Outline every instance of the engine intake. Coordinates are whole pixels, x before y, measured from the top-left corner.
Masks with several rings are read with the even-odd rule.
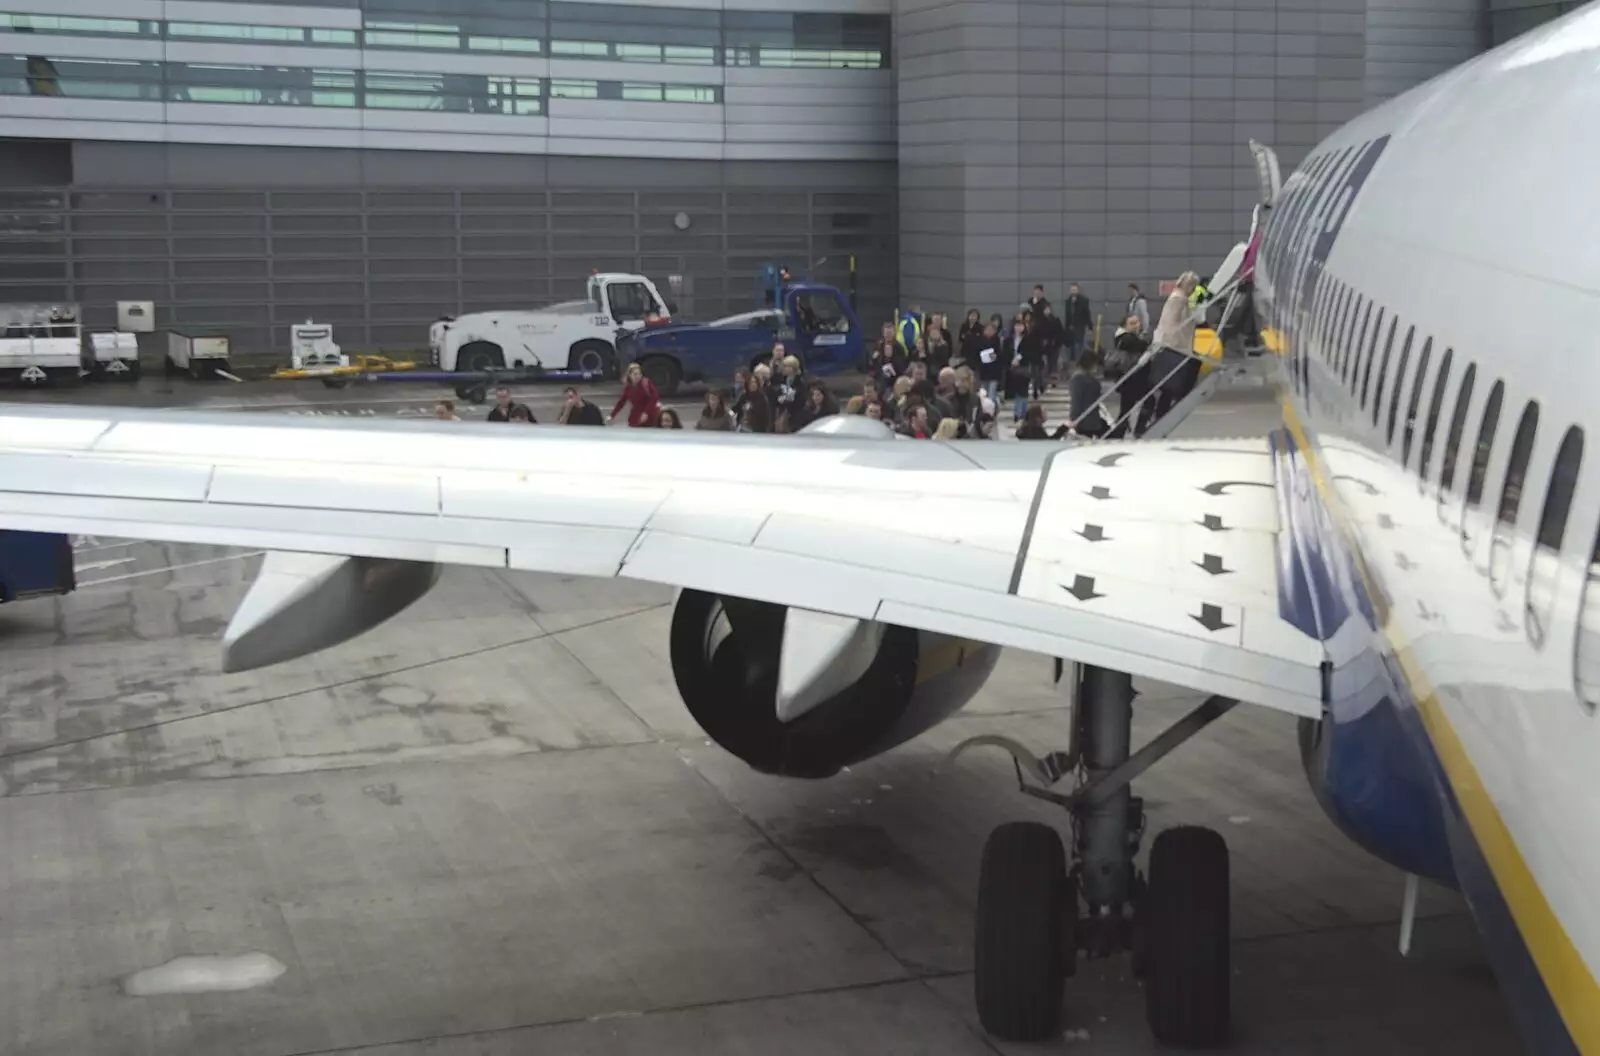
[[[785,628],[790,610],[783,606],[684,590],[675,605],[670,638],[670,656],[677,688],[692,716],[714,741],[761,773],[819,779],[918,736],[964,706],[993,672],[999,648],[892,625],[882,625],[878,649],[861,676],[788,722],[780,718],[777,703]]]

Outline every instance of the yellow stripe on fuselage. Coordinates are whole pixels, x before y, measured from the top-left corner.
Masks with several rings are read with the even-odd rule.
[[[1506,824],[1414,654],[1382,612],[1384,634],[1394,650],[1409,691],[1471,831],[1573,1042],[1584,1054],[1600,1054],[1600,987],[1540,888]],[[1291,400],[1280,395],[1284,421],[1326,507],[1354,553],[1359,554],[1359,542],[1350,530],[1351,519],[1304,430]],[[1358,570],[1375,604],[1382,595],[1358,558]]]

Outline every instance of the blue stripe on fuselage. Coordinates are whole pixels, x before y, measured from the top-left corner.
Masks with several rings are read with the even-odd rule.
[[[1531,1050],[1541,1056],[1578,1056],[1579,1051],[1565,1024],[1452,791],[1409,684],[1379,627],[1378,611],[1387,611],[1388,599],[1369,596],[1369,579],[1357,572],[1357,561],[1312,479],[1312,471],[1292,432],[1286,429],[1271,437],[1285,523],[1280,527],[1280,612],[1304,632],[1325,641],[1339,626],[1328,614],[1359,612],[1371,629],[1373,648],[1381,651],[1388,693],[1371,709],[1341,711],[1336,701],[1324,715],[1318,744],[1302,743],[1307,772],[1320,803],[1343,832],[1370,853],[1402,869],[1459,887],[1470,905],[1502,987]]]

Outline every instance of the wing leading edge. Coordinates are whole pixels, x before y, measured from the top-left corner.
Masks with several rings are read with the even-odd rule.
[[[1052,444],[887,444],[828,438],[760,438],[556,429],[482,430],[419,423],[313,422],[179,412],[30,407],[0,409],[0,527],[441,564],[463,564],[588,576],[632,578],[994,643],[1120,670],[1314,718],[1322,713],[1330,693],[1359,694],[1366,641],[1351,626],[1319,639],[1282,615],[1279,509],[1274,458],[1267,439],[1060,446]]]

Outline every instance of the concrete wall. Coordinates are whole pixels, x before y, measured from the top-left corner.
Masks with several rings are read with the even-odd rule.
[[[893,162],[641,161],[536,155],[100,142],[73,143],[69,185],[0,188],[0,301],[78,301],[92,327],[111,324],[116,300],[155,300],[158,327],[228,334],[243,351],[283,350],[288,325],[310,317],[334,324],[339,342],[349,349],[426,347],[427,324],[441,314],[532,305],[581,296],[590,269],[643,271],[663,286],[673,273],[688,280],[679,308],[695,317],[715,317],[756,307],[760,266],[784,262],[797,271],[826,256],[817,277],[845,289],[847,257],[858,255],[861,312],[870,321],[891,312],[895,294],[895,179]],[[680,211],[691,219],[686,231],[673,224]]]
[[[901,204],[901,296],[930,308],[1010,311],[1037,281],[1058,301],[1066,283],[1076,281],[1114,317],[1130,280],[1151,291],[1189,266],[1208,271],[1246,230],[1258,188],[1246,141],[1254,137],[1276,147],[1287,173],[1315,143],[1376,99],[1394,93],[1476,52],[1479,0],[1213,0],[1202,6],[1182,0],[896,0],[895,21]]]
[[[1484,0],[1367,0],[1366,83],[1367,100],[1374,103],[1392,97],[1482,52],[1488,45],[1488,18]]]

